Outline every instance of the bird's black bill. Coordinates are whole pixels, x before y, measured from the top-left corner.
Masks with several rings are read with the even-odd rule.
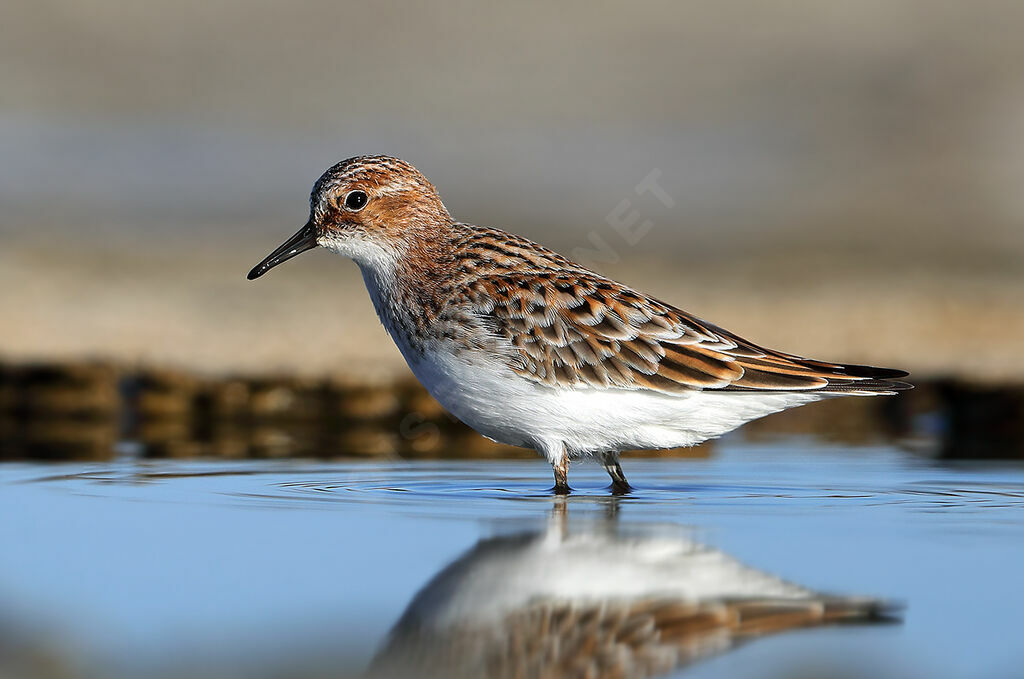
[[[316,236],[316,230],[312,223],[307,223],[304,227],[271,253],[248,273],[247,280],[253,280],[261,276],[274,267],[308,250],[317,247]]]

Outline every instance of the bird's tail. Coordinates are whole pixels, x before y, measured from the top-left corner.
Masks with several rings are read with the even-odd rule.
[[[763,349],[764,354],[757,356],[738,356],[734,362],[743,368],[744,374],[726,388],[732,391],[783,391],[818,392],[847,395],[892,395],[900,391],[913,388],[913,384],[897,379],[909,375],[906,371],[895,369],[853,364],[831,363]]]

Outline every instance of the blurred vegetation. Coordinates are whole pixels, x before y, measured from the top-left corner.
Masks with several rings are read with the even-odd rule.
[[[0,366],[0,459],[109,460],[124,452],[159,458],[392,457],[415,458],[492,458],[533,457],[533,451],[491,442],[453,418],[413,379],[366,381],[335,377],[321,379],[238,375],[226,377],[203,376],[183,371],[120,368],[102,362]],[[741,435],[753,440],[804,435],[856,445],[890,441],[920,452],[952,459],[1024,459],[1024,387],[975,386],[954,381],[932,381],[894,398],[854,398],[829,400],[755,421],[742,429]],[[692,449],[641,452],[646,455],[707,456],[713,449],[714,441]]]

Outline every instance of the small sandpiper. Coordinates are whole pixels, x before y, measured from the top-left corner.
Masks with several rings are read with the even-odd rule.
[[[453,220],[434,186],[408,162],[388,156],[358,156],[327,169],[312,188],[308,223],[249,272],[250,281],[301,252],[320,246],[356,261],[378,315],[419,381],[453,415],[494,441],[536,449],[553,465],[556,493],[568,493],[569,459],[596,456],[611,476],[613,493],[630,491],[619,462],[620,451],[693,446],[767,414],[827,398],[852,395],[890,395],[911,385],[894,379],[909,374],[901,370],[812,360],[764,348],[647,295],[605,277],[521,236]]]

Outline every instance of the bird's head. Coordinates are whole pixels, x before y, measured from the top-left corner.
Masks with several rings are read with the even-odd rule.
[[[410,164],[397,158],[382,156],[359,156],[340,162],[325,172],[315,183],[310,198],[310,212],[308,221],[302,228],[249,272],[248,280],[258,278],[270,269],[307,250],[320,246],[353,259],[362,266],[373,266],[403,256],[408,245],[419,232],[451,223],[451,219],[434,186]]]

